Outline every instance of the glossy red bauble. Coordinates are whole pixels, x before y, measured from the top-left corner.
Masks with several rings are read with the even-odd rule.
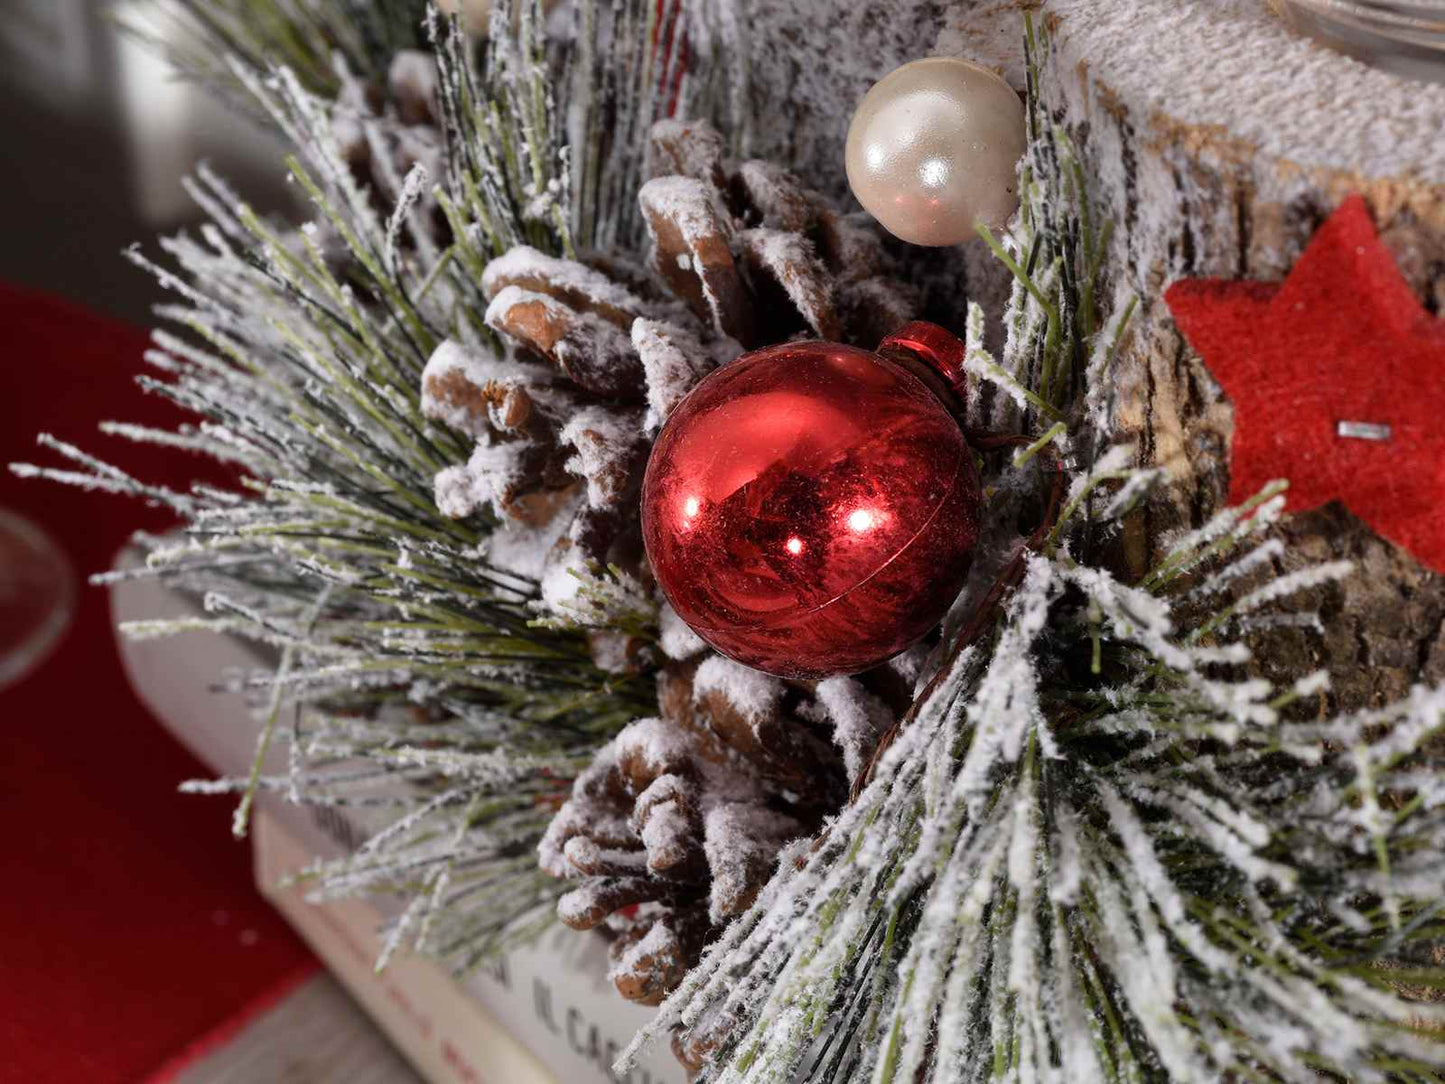
[[[716,650],[751,667],[787,677],[817,677],[866,670],[914,644],[942,618],[963,584],[979,527],[980,486],[973,456],[953,415],[905,355],[911,348],[956,381],[963,344],[932,325],[910,325],[875,352],[827,342],[788,343],[755,351],[712,373],[673,411],[654,445],[642,492],[642,524],[647,553],[660,586],[679,616]],[[909,330],[933,346],[945,341],[947,359],[910,341]]]

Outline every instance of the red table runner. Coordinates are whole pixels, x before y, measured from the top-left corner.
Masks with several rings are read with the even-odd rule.
[[[105,589],[82,586],[77,621],[47,661],[17,685],[0,692],[0,1082],[101,1084],[146,1079],[199,1040],[316,965],[309,952],[252,886],[249,846],[229,835],[230,801],[179,795],[180,781],[210,774],[156,723],[130,690],[116,653]],[[135,388],[146,333],[46,295],[0,287],[0,466],[18,460],[58,464],[54,454],[33,445],[42,429],[96,453],[141,477],[183,488],[207,466],[183,454],[100,436],[95,425],[109,418],[169,426],[178,416],[168,404]],[[167,515],[133,500],[15,478],[6,467],[0,475],[0,504],[31,517],[61,543],[82,575],[104,569],[133,530],[165,528]]]

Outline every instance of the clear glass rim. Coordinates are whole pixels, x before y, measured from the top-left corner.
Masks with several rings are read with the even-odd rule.
[[[1270,0],[1284,21],[1297,31],[1373,67],[1408,79],[1445,84],[1445,0]]]
[[[1284,0],[1285,6],[1307,11],[1356,28],[1411,43],[1445,48],[1445,0],[1428,3],[1417,0],[1407,3],[1389,2],[1385,0]]]
[[[9,534],[35,553],[44,555],[55,576],[56,598],[49,611],[12,650],[0,652],[0,691],[14,684],[37,666],[56,645],[74,618],[78,594],[76,574],[63,550],[43,529],[27,518],[7,509],[0,508],[0,534]]]

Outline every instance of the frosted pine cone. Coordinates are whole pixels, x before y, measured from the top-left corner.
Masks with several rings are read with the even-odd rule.
[[[659,682],[661,717],[634,721],[603,749],[574,785],[572,796],[554,818],[539,850],[543,870],[581,883],[559,902],[558,915],[575,930],[601,928],[612,935],[613,981],[624,997],[655,1005],[681,981],[707,941],[726,921],[747,909],[773,871],[779,850],[789,841],[813,835],[825,814],[841,803],[847,786],[842,756],[821,728],[795,714],[805,694],[713,654],[700,663],[672,664]]]
[[[483,276],[487,324],[512,347],[510,358],[449,342],[435,352],[423,376],[423,408],[426,415],[472,436],[478,442],[469,462],[445,470],[435,478],[437,507],[458,518],[489,511],[504,524],[536,532],[526,545],[549,554],[542,568],[528,570],[542,579],[545,608],[564,607],[584,569],[611,564],[639,572],[637,496],[650,438],[680,399],[712,369],[752,346],[802,336],[852,339],[870,345],[917,314],[917,291],[890,278],[891,263],[878,236],[868,226],[844,216],[777,166],[755,160],[731,166],[722,159],[722,138],[706,125],[664,121],[654,127],[652,157],[658,173],[638,193],[653,242],[645,269],[614,253],[563,261],[522,245],[490,263]],[[427,93],[413,88],[411,111],[424,118]]]
[[[523,246],[492,262],[484,277],[488,325],[533,354],[545,357],[581,390],[609,402],[648,402],[654,427],[687,389],[720,362],[754,346],[800,336],[853,340],[871,345],[918,314],[918,292],[891,277],[892,263],[878,235],[866,224],[842,215],[787,172],[768,162],[748,161],[729,169],[721,158],[722,138],[706,125],[663,120],[653,128],[653,163],[669,171],[648,180],[638,195],[652,242],[645,272],[614,256],[593,256],[577,262],[552,259]]]
[[[729,336],[748,348],[803,335],[857,342],[869,346],[917,315],[920,299],[916,291],[891,277],[894,267],[879,236],[865,220],[842,215],[825,199],[775,163],[752,159],[733,166],[722,159],[723,139],[706,124],[668,120],[654,126],[652,136],[653,177],[638,194],[653,246],[649,264],[712,334]]]
[[[652,130],[653,175],[638,194],[651,241],[645,268],[612,253],[564,261],[522,246],[491,262],[483,275],[487,325],[511,346],[508,358],[450,342],[435,352],[424,372],[423,412],[477,440],[470,462],[445,469],[436,479],[437,504],[448,516],[493,515],[503,524],[493,540],[524,532],[546,549],[541,608],[561,612],[561,584],[588,562],[612,564],[651,591],[640,547],[637,497],[650,440],[674,407],[712,369],[752,347],[804,336],[872,345],[919,313],[917,292],[891,278],[892,264],[879,237],[770,162],[725,162],[722,137],[705,125],[666,120]],[[789,841],[809,838],[842,803],[878,738],[907,700],[909,682],[896,673],[810,685],[786,684],[713,654],[663,606],[658,717],[633,722],[599,752],[553,820],[539,851],[544,870],[578,883],[558,905],[561,920],[577,929],[601,929],[612,940],[613,982],[630,999],[655,1005],[676,986],[723,924],[751,906]],[[646,667],[647,652],[605,627],[590,637],[597,663],[609,669]],[[716,1040],[719,1021],[679,1039],[679,1056],[694,1066]]]
[[[859,678],[837,678],[812,685],[785,683],[712,653],[669,613],[663,621],[662,647],[673,658],[659,677],[659,717],[635,721],[599,752],[551,823],[539,850],[542,869],[579,884],[559,902],[559,917],[574,929],[601,929],[612,936],[613,981],[624,997],[654,1005],[674,988],[722,925],[751,906],[789,842],[814,837],[826,816],[839,807],[877,739],[897,715],[912,688],[904,675],[913,658]],[[717,1021],[678,1040],[679,1058],[695,1067],[716,1037]]]

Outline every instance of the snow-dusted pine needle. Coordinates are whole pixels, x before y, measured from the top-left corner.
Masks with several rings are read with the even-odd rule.
[[[598,669],[581,626],[623,627],[650,636],[656,609],[635,583],[608,572],[570,583],[576,620],[539,622],[542,587],[533,571],[494,558],[492,518],[451,519],[437,511],[432,480],[442,467],[467,461],[471,441],[421,415],[419,378],[430,353],[447,337],[499,349],[482,323],[481,265],[516,242],[558,256],[604,243],[636,244],[642,232],[633,194],[645,164],[635,152],[666,103],[651,86],[664,59],[646,36],[659,14],[652,0],[582,1],[575,16],[596,38],[543,34],[538,0],[499,0],[497,29],[483,49],[417,0],[338,5],[318,0],[159,0],[156,14],[189,30],[170,36],[172,57],[264,118],[292,147],[287,167],[314,220],[297,229],[261,218],[206,168],[188,186],[212,221],[195,234],[162,241],[163,257],[131,251],[174,296],[160,313],[176,327],[157,333],[142,386],[205,419],[172,432],[108,422],[103,434],[206,456],[240,468],[236,485],[174,491],[150,485],[65,442],[44,442],[67,463],[18,468],[18,473],[162,502],[184,518],[184,536],[145,540],[147,574],[207,602],[204,618],[133,623],[128,632],[144,638],[202,629],[250,639],[280,663],[233,680],[265,722],[248,777],[202,788],[240,795],[234,827],[243,832],[257,796],[287,797],[346,815],[372,843],[306,875],[312,892],[399,891],[409,902],[387,948],[423,941],[436,953],[467,964],[536,931],[561,889],[536,869],[532,849],[571,776],[617,729],[656,706],[649,677]],[[382,84],[401,49],[432,49],[439,88],[444,153],[438,169],[391,167],[379,118],[365,118],[361,131],[396,198],[389,208],[357,180],[337,130],[355,107],[335,98],[343,85]],[[612,204],[598,205],[595,189],[573,183],[577,171],[618,187]],[[589,125],[570,132],[558,103],[589,111]],[[434,236],[436,208],[449,218],[450,241]],[[288,765],[284,777],[272,775],[273,746]]]

